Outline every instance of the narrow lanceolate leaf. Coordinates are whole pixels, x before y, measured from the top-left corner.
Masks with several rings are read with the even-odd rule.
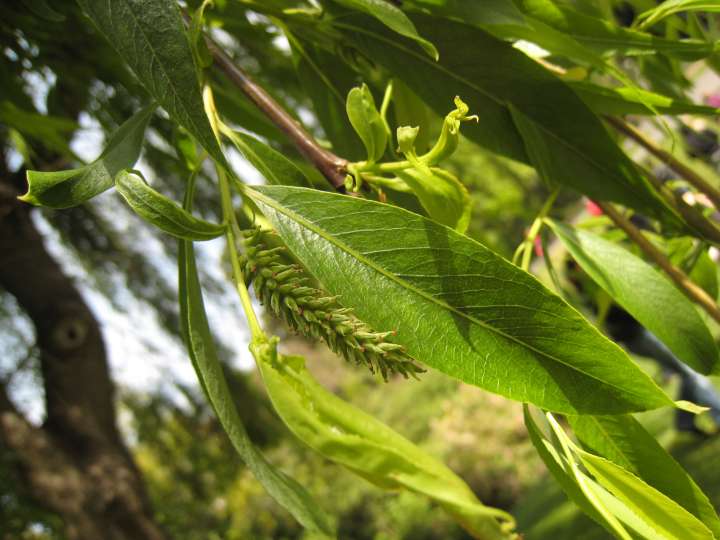
[[[374,17],[396,33],[416,41],[429,56],[435,60],[438,60],[438,51],[432,43],[419,35],[414,24],[401,9],[394,5],[389,0],[334,0],[339,4],[365,13]]]
[[[413,17],[417,27],[437,45],[441,54],[440,62],[433,62],[411,42],[397,38],[368,20],[344,20],[334,24],[344,31],[344,38],[405,83],[439,114],[445,115],[448,103],[458,94],[480,117],[480,122],[463,127],[463,136],[495,152],[539,166],[536,155],[543,155],[552,168],[553,180],[597,199],[617,201],[647,214],[673,222],[677,219],[608,134],[601,122],[565,83],[511,45],[477,28],[459,22],[417,15]],[[526,150],[528,145],[543,143],[539,151]]]
[[[644,326],[653,333],[679,358],[697,371],[707,374],[712,372],[718,364],[718,351],[709,330],[691,302],[681,293],[663,275],[641,259],[620,246],[590,232],[572,228],[552,220],[551,225],[555,233],[585,272],[619,304]]]
[[[637,420],[630,415],[598,416],[585,415],[568,417],[574,432],[585,448],[609,460],[635,475],[680,505],[703,522],[716,536],[720,538],[720,521],[715,510],[707,497],[692,479],[666,450],[661,447],[658,443]]]
[[[647,115],[654,114],[648,106],[649,104],[662,114],[681,114],[718,115],[720,112],[717,108],[695,104],[688,101],[673,98],[645,90],[624,87],[610,88],[583,81],[569,81],[569,85],[579,96],[596,114],[615,115],[621,116],[626,114]]]
[[[207,320],[195,260],[192,241],[180,240],[178,253],[181,330],[199,380],[220,422],[241,458],[270,495],[305,527],[321,534],[333,536],[327,517],[301,485],[272,466],[251,442],[239,416],[221,366]],[[191,211],[191,195],[186,198],[185,210]]]
[[[652,9],[642,13],[637,17],[640,22],[640,28],[647,28],[672,15],[685,11],[704,11],[715,12],[720,11],[720,4],[715,0],[666,0],[660,5]]]
[[[702,522],[675,502],[628,471],[608,460],[581,450],[577,452],[581,462],[601,485],[632,511],[634,518],[638,519],[652,532],[652,536],[642,535],[651,540],[658,538],[669,540],[712,540],[716,537]]]
[[[628,55],[637,54],[651,54],[660,53],[686,60],[695,60],[709,56],[714,52],[714,44],[695,39],[679,40],[663,39],[652,34],[622,27],[613,21],[592,17],[573,9],[567,5],[547,0],[520,0],[518,4],[524,13],[569,36],[598,53],[603,54],[619,53]]]
[[[119,127],[117,131],[111,136],[104,151],[94,162],[79,168],[55,172],[27,171],[28,191],[21,199],[32,204],[58,208],[68,208],[82,203],[112,187],[117,173],[122,170],[133,166],[139,157],[147,123],[157,107],[153,104],[138,112]]]
[[[122,171],[115,177],[116,189],[139,216],[169,234],[182,239],[202,241],[215,238],[225,233],[225,226],[221,224],[216,224],[197,218],[170,199],[151,188],[139,174],[131,171]]]
[[[270,184],[279,185],[288,185],[300,187],[311,187],[311,183],[298,167],[279,152],[252,136],[241,132],[229,129],[223,129],[223,134],[227,136],[237,149],[265,178]]]
[[[185,31],[177,2],[173,0],[78,0],[79,4],[132,70],[151,96],[178,122],[189,131],[216,161],[224,165],[225,159],[213,134],[204,111],[198,82],[199,78],[189,41]]]
[[[597,508],[598,501],[589,499],[588,494],[595,482],[580,471],[572,469],[571,457],[565,455],[556,437],[552,440],[545,435],[536,422],[527,404],[524,407],[524,422],[531,441],[541,459],[567,496],[581,510],[599,524],[611,532],[623,532],[623,528],[603,511],[605,507]]]
[[[267,186],[245,191],[271,221],[290,249],[332,294],[340,294],[344,305],[354,308],[358,316],[376,328],[397,329],[396,342],[406,347],[409,356],[461,380],[520,401],[528,401],[550,410],[572,413],[614,414],[671,405],[671,400],[616,346],[582,318],[580,314],[530,276],[475,241],[420,216],[392,206],[361,199],[299,188]]]
[[[278,355],[273,344],[264,346],[264,350],[256,352],[261,373],[273,405],[285,423],[300,440],[327,458],[341,464],[371,482],[383,488],[395,490],[405,488],[435,500],[449,512],[476,538],[490,540],[511,539],[512,517],[502,511],[484,506],[465,483],[448,468],[381,422],[331,393],[317,383],[305,367],[303,357]]]

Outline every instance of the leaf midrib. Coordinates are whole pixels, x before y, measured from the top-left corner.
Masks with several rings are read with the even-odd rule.
[[[198,126],[189,111],[186,107],[177,90],[172,83],[172,79],[168,74],[158,54],[149,38],[145,32],[130,4],[127,0],[122,0],[131,16],[135,26],[139,31],[150,50],[159,68],[167,82],[167,87],[170,88],[174,97],[175,106],[181,109],[196,133],[201,134],[202,130],[198,129]],[[193,66],[195,70],[194,60],[192,60]],[[183,32],[183,38],[185,37]]]
[[[314,224],[295,212],[282,206],[273,199],[255,190],[245,188],[271,207],[297,222],[355,258],[359,261],[408,290],[424,298],[429,302],[456,314],[527,349],[565,366],[587,377],[625,393],[634,395],[642,399],[644,396],[601,379],[594,375],[586,372],[544,351],[538,349],[510,335],[447,304],[438,300],[410,284],[398,278],[393,274],[368,259],[348,246],[336,240]],[[590,331],[598,331],[589,325]],[[305,188],[295,188],[307,191],[312,191]],[[400,208],[399,211],[410,213]]]

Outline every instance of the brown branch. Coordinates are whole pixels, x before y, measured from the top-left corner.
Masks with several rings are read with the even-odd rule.
[[[684,179],[698,190],[706,195],[712,202],[716,209],[720,210],[720,190],[714,186],[670,153],[659,147],[636,128],[630,124],[619,118],[611,116],[604,116],[605,120],[616,130],[634,141],[644,148],[651,154],[667,165],[671,168]]]
[[[611,220],[628,235],[631,240],[673,280],[678,287],[686,296],[699,305],[715,320],[720,324],[720,309],[712,298],[701,288],[697,285],[681,270],[672,264],[670,260],[644,236],[640,230],[609,203],[596,201],[596,203]]]
[[[657,191],[666,201],[670,206],[678,212],[689,226],[697,233],[706,240],[716,244],[720,244],[720,231],[714,222],[710,221],[700,212],[696,206],[689,205],[678,191],[669,189],[659,178],[650,171],[638,165],[653,185]]]
[[[243,92],[281,131],[285,133],[297,148],[323,175],[337,191],[345,192],[344,184],[347,171],[347,161],[322,147],[314,139],[295,119],[246,73],[234,63],[230,57],[212,40],[206,36],[207,45],[216,65],[228,78],[231,82]]]

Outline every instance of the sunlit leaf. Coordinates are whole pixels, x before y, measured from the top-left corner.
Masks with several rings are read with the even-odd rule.
[[[371,482],[385,489],[405,488],[431,498],[452,514],[476,537],[490,540],[511,538],[507,525],[512,526],[512,518],[504,512],[484,506],[465,483],[448,468],[378,420],[329,392],[315,381],[305,367],[303,357],[278,355],[274,344],[266,344],[258,347],[255,353],[269,395],[277,412],[293,433],[306,444],[327,458],[339,463]],[[506,527],[502,527],[498,520],[507,521]]]
[[[629,415],[597,416],[569,416],[573,431],[587,449],[602,456],[637,476],[654,488],[666,495],[702,521],[712,530],[715,535],[720,537],[720,521],[715,510],[707,497],[692,479],[675,460],[647,431],[636,419]]]
[[[351,89],[347,96],[346,109],[348,117],[353,127],[365,146],[368,160],[373,162],[379,160],[384,154],[388,141],[388,136],[382,119],[377,109],[371,92],[367,85],[363,84],[362,86]]]
[[[198,378],[221,424],[241,458],[270,495],[305,527],[320,534],[332,536],[332,531],[327,517],[317,504],[301,485],[271,465],[252,443],[238,414],[233,397],[228,387],[209,327],[196,266],[193,244],[187,240],[180,240],[178,255],[180,315],[181,313],[181,331]],[[189,187],[184,206],[185,211],[191,212],[192,186]]]
[[[670,540],[711,540],[715,538],[711,531],[699,520],[672,500],[644,482],[636,476],[608,460],[580,450],[578,454],[583,464],[601,485],[631,509],[634,515],[645,523],[652,532],[652,536],[645,536],[650,540],[654,538],[662,538]]]
[[[464,381],[520,401],[529,401],[550,410],[589,413],[618,413],[672,405],[670,399],[615,345],[584,320],[576,311],[530,276],[473,240],[415,214],[391,206],[357,198],[299,188],[264,186],[245,190],[277,229],[291,250],[332,294],[340,294],[344,305],[353,307],[358,315],[376,328],[397,328],[396,342],[403,344],[413,358]]]

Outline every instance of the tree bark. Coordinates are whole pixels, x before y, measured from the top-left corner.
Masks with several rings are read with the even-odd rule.
[[[21,477],[38,503],[63,517],[70,540],[163,540],[168,538],[154,520],[142,478],[120,436],[116,423],[113,384],[110,377],[105,348],[99,325],[74,284],[44,247],[43,239],[32,222],[29,207],[16,199],[20,177],[0,179],[0,286],[15,297],[35,325],[45,394],[47,417],[41,428],[31,425],[13,405],[0,385],[0,443],[17,454]]]

